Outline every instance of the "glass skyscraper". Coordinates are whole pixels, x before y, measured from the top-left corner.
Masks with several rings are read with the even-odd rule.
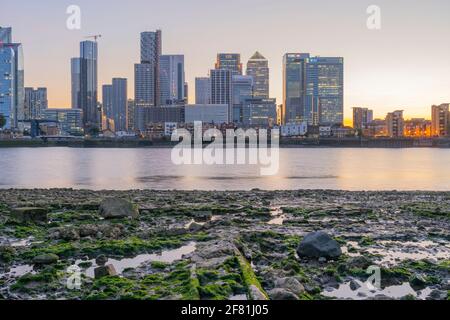
[[[306,121],[310,124],[339,125],[343,124],[343,92],[344,88],[343,79],[343,58],[337,57],[311,57],[306,53],[289,53],[284,56],[283,63],[283,123],[296,123]]]
[[[9,129],[14,128],[14,120],[15,98],[16,94],[15,87],[15,53],[12,47],[8,46],[1,46],[0,49],[0,113],[6,121],[4,128]]]
[[[81,59],[79,58],[72,58],[71,61],[71,106],[74,110],[75,109],[81,108],[81,94],[80,90],[81,70]]]
[[[24,88],[24,72],[23,51],[21,43],[12,43],[12,30],[10,27],[6,28],[0,28],[0,54],[1,58],[0,63],[0,113],[6,118],[7,122],[4,128],[11,129],[18,128],[21,120],[24,120],[25,91]]]
[[[100,128],[100,114],[98,108],[98,74],[97,76],[98,68],[98,51],[97,42],[91,41],[84,41],[80,43],[80,106],[83,111],[83,123],[85,128]]]
[[[248,76],[252,76],[254,81],[253,86],[253,94],[255,98],[260,98],[265,99],[269,98],[269,73],[268,60],[257,51],[249,60],[247,64],[247,68],[246,73]]]
[[[214,69],[210,71],[211,87],[211,104],[225,104],[229,106],[228,114],[229,122],[232,122],[233,106],[233,87],[232,80],[233,72],[228,69]]]
[[[185,82],[184,59],[184,55],[162,55],[160,59],[160,77],[161,97],[160,101],[161,105],[169,105],[184,102],[185,96]]]
[[[195,103],[198,104],[210,104],[211,102],[211,87],[210,78],[208,77],[197,77],[195,80]]]
[[[126,131],[128,128],[128,123],[127,119],[128,115],[127,108],[127,100],[128,102],[127,93],[127,79],[123,78],[112,78],[112,103],[113,115],[115,127],[115,131]]]
[[[253,98],[253,85],[254,85],[252,76],[246,76],[236,75],[232,77],[233,95],[233,122],[241,123],[242,121],[243,110],[243,106],[246,100]]]
[[[160,30],[153,32],[141,32],[141,41],[140,45],[141,49],[141,60],[139,64],[135,64],[135,100],[137,105],[156,106],[160,104],[161,96],[160,68],[162,44],[162,34]]]

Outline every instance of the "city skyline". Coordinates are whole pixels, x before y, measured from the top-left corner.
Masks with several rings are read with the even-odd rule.
[[[424,4],[409,4],[404,0],[394,4],[379,0],[382,11],[382,30],[376,31],[366,29],[366,10],[369,2],[343,1],[342,6],[329,2],[323,12],[304,1],[285,1],[279,5],[265,1],[258,1],[258,10],[253,11],[252,24],[241,23],[236,26],[220,17],[210,18],[207,13],[211,10],[207,6],[200,12],[200,7],[205,1],[193,1],[190,5],[170,0],[167,4],[154,4],[150,22],[140,22],[139,18],[150,4],[138,0],[121,11],[118,2],[112,2],[107,15],[98,18],[94,14],[102,5],[102,0],[92,4],[85,1],[77,1],[82,10],[82,30],[70,31],[65,27],[67,0],[55,5],[49,2],[4,4],[6,15],[0,14],[3,25],[13,27],[13,40],[24,45],[26,66],[25,87],[48,87],[49,107],[70,107],[70,59],[84,37],[91,34],[102,33],[103,37],[99,41],[99,86],[106,83],[116,76],[129,79],[128,96],[134,97],[133,66],[139,59],[139,32],[162,29],[164,34],[163,54],[185,54],[186,79],[190,87],[194,89],[195,78],[206,76],[218,53],[225,52],[241,53],[241,61],[244,65],[257,50],[268,59],[270,71],[270,96],[276,98],[279,105],[282,101],[282,58],[286,52],[311,52],[319,56],[342,56],[345,60],[345,115],[346,123],[351,119],[353,107],[367,107],[374,110],[374,118],[384,117],[389,111],[403,108],[407,117],[429,117],[430,105],[445,103],[450,100],[450,81],[446,75],[450,72],[450,62],[445,53],[450,45],[442,40],[449,29],[450,21],[441,18],[449,2],[435,0]],[[276,23],[264,24],[264,20],[272,11],[287,18],[280,25]],[[239,4],[240,11],[231,20],[235,22],[247,13],[254,1]],[[126,26],[112,22],[119,17],[119,12],[124,15],[123,19],[139,21]],[[324,15],[330,20],[326,28],[313,20]],[[303,13],[299,15],[307,19],[291,19],[296,8],[301,8]],[[194,103],[195,89],[189,91],[189,102]],[[223,4],[216,4],[225,16],[228,9]],[[28,29],[40,32],[41,37],[34,37]],[[212,37],[217,30],[221,30],[220,37]],[[37,14],[33,8],[46,8]],[[168,10],[175,2],[177,10]],[[420,16],[424,10],[433,14]],[[181,28],[180,23],[193,20]],[[400,39],[402,44],[391,49]],[[237,27],[242,36],[236,37]],[[334,23],[336,28],[328,29]]]

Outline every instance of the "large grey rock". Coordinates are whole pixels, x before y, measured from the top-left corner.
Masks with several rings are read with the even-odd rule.
[[[137,218],[139,214],[138,207],[126,200],[115,198],[107,198],[102,201],[99,209],[100,215],[106,219],[121,218],[125,218],[129,217],[133,218]]]
[[[33,262],[34,264],[45,265],[53,264],[57,262],[58,262],[59,258],[57,255],[53,254],[41,254],[43,255],[39,255],[33,258]]]
[[[94,269],[95,278],[97,279],[108,276],[113,276],[117,275],[117,273],[113,265],[112,264],[108,264],[110,265],[100,266]]]
[[[342,253],[340,246],[337,241],[333,239],[325,232],[320,231],[306,235],[302,241],[297,249],[298,255],[303,257],[318,258],[323,257],[329,259],[334,259],[339,257]]]
[[[290,291],[286,290],[282,288],[276,288],[269,291],[268,294],[271,300],[299,300],[298,296]]]
[[[274,284],[276,288],[282,288],[287,290],[297,295],[298,295],[305,292],[305,288],[304,287],[296,278],[292,277],[288,277],[284,278],[279,278],[274,281]]]
[[[102,254],[102,255],[97,256],[97,258],[95,260],[97,264],[97,265],[102,266],[103,266],[107,263],[108,259],[105,255]]]
[[[21,208],[15,208],[12,212],[12,216],[17,220],[24,223],[27,222],[41,222],[46,223],[48,220],[48,210],[44,208],[30,207],[23,207]]]

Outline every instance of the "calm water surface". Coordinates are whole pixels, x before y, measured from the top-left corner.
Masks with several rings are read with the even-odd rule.
[[[280,170],[276,176],[260,176],[260,167],[247,165],[219,166],[177,166],[171,163],[171,149],[85,149],[63,148],[14,148],[0,150],[0,188],[54,188],[59,187],[85,189],[149,189],[212,190],[246,190],[257,188],[270,190],[279,189],[333,189],[356,190],[424,190],[450,191],[450,149],[352,149],[348,148],[332,149],[323,148],[313,149],[280,149]]]

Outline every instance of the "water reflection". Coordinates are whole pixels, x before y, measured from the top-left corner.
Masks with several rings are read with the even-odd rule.
[[[277,189],[334,189],[357,190],[450,190],[450,149],[352,149],[348,148],[330,149],[321,148],[315,149],[280,149],[280,170],[276,176],[260,176],[260,167],[256,165],[176,166],[170,161],[171,149],[85,149],[63,148],[19,148],[17,149],[0,149],[0,188],[52,188],[57,187],[99,189],[181,189],[220,190],[249,190],[255,188],[272,190]]]

